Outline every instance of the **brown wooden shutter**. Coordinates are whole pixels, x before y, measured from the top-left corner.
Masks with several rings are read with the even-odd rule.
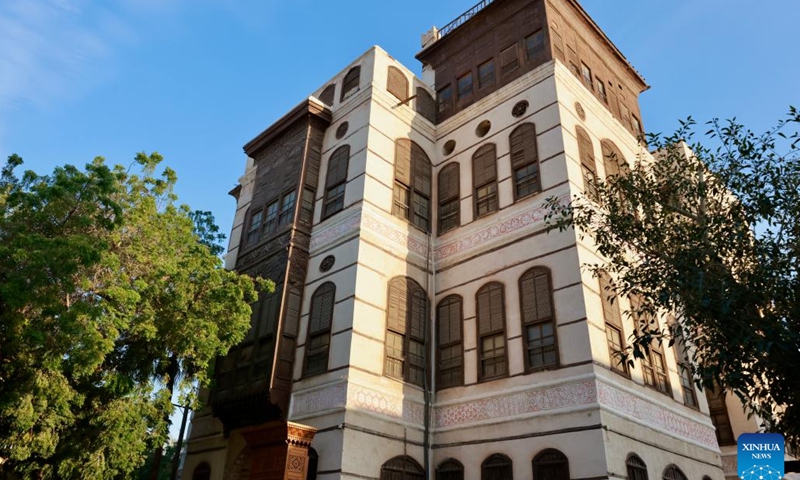
[[[435,123],[435,119],[436,103],[432,95],[428,91],[421,87],[416,87],[416,111],[432,123]]]
[[[388,66],[387,85],[387,91],[400,100],[406,100],[408,96],[408,80],[401,70],[393,66]]]
[[[580,162],[596,174],[596,167],[593,146],[591,139],[588,134],[583,128],[578,126],[576,127],[576,131],[579,149]]]
[[[335,293],[335,284],[328,282],[318,288],[312,296],[310,317],[309,326],[309,334],[314,334],[328,330],[331,328],[334,307]]]
[[[535,126],[530,123],[525,123],[516,128],[510,135],[510,152],[512,168],[516,169],[538,161],[538,157]]]
[[[550,319],[553,317],[552,295],[549,271],[539,268],[535,268],[525,273],[520,280],[520,289],[522,308],[522,315],[523,323],[527,323]]]
[[[389,283],[388,304],[388,328],[404,335],[406,331],[406,321],[408,309],[408,288],[406,278],[395,278]]]
[[[437,311],[438,323],[438,342],[440,346],[461,341],[461,316],[462,302],[460,297],[454,295],[448,297],[440,303]]]
[[[487,144],[478,149],[473,156],[473,184],[475,188],[479,187],[496,180],[497,175],[496,170],[496,149],[494,144]]]
[[[421,147],[415,143],[411,141],[411,157],[413,172],[413,184],[414,190],[430,198],[431,191],[432,175],[432,167],[427,155]]]
[[[329,188],[345,181],[347,177],[348,164],[350,153],[350,147],[346,145],[338,148],[331,156],[329,160],[326,181],[326,188]]]
[[[284,319],[283,332],[286,335],[297,336],[299,325],[300,313],[302,296],[299,289],[293,288],[287,293],[287,299]]]
[[[440,203],[459,197],[459,165],[457,162],[453,162],[442,169],[439,174],[438,179],[438,198]]]
[[[410,315],[409,322],[409,333],[412,338],[423,340],[425,339],[425,329],[427,314],[427,303],[426,294],[417,283],[413,281],[408,281],[409,299],[409,310]]]
[[[343,82],[340,101],[344,101],[345,97],[349,95],[351,91],[355,91],[358,90],[360,81],[360,66],[356,66],[349,70],[345,76]]]
[[[323,102],[325,105],[332,106],[334,101],[335,88],[335,84],[331,84],[326,87],[321,93],[318,99]]]
[[[612,299],[608,298],[615,293],[611,290],[612,282],[610,277],[607,272],[602,270],[598,272],[599,276],[600,292],[603,308],[605,321],[614,325],[622,329],[622,323],[618,300],[616,297]]]
[[[500,284],[492,283],[481,288],[477,295],[479,334],[485,334],[504,330],[504,311],[503,288]]]
[[[407,139],[400,139],[396,141],[395,160],[395,179],[408,186],[411,185],[411,148],[412,142]]]

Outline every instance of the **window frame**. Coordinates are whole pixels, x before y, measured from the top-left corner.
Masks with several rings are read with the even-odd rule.
[[[409,83],[408,79],[404,73],[400,69],[393,65],[387,67],[387,86],[386,88],[389,93],[402,102],[408,100]]]
[[[350,145],[342,145],[335,150],[329,157],[327,166],[325,192],[323,203],[322,216],[322,221],[345,209],[344,208],[345,196],[349,169],[350,149]],[[344,175],[338,175],[342,161],[344,164]]]
[[[278,227],[290,224],[293,222],[295,214],[295,209],[297,202],[297,189],[293,188],[282,195],[280,201],[280,207],[278,215]],[[287,198],[290,201],[287,203]]]
[[[405,220],[416,228],[427,233],[432,232],[432,212],[431,201],[433,177],[433,169],[430,158],[422,147],[412,140],[405,138],[395,140],[395,153],[392,215]]]
[[[618,298],[612,301],[606,293],[611,287],[613,282],[608,274],[605,270],[597,270],[599,289],[602,306],[603,317],[605,325],[606,338],[610,362],[609,368],[616,373],[629,378],[630,376],[630,370],[627,363],[621,359],[617,363],[614,358],[618,358],[614,347],[610,341],[609,335],[617,334],[620,346],[618,352],[622,351],[626,348],[625,335],[619,304]]]
[[[457,84],[457,99],[458,103],[461,103],[471,99],[474,93],[474,80],[472,71],[470,70],[457,77],[456,86]]]
[[[499,211],[499,198],[497,174],[497,151],[495,143],[486,143],[477,149],[472,156],[472,180],[473,188],[472,192],[473,198],[474,219],[478,219]],[[477,163],[478,161],[491,162],[492,174],[478,184],[478,168],[486,169],[486,165]],[[482,212],[482,206],[485,206],[485,211]],[[486,155],[489,161],[482,157]],[[480,192],[485,189],[485,193]]]
[[[506,77],[519,69],[520,65],[519,51],[517,41],[500,51],[500,63],[501,77]],[[503,63],[506,59],[510,59],[510,53],[513,49],[513,59],[507,63]]]
[[[507,312],[505,302],[505,289],[503,283],[492,281],[483,285],[475,294],[476,308],[476,319],[478,335],[477,341],[478,359],[477,365],[478,369],[478,382],[485,382],[508,377],[509,373],[509,361],[507,333]],[[491,328],[486,331],[482,331],[483,323],[481,320],[481,297],[486,291],[487,299],[491,302],[491,291],[495,288],[499,288],[500,294],[500,314],[502,318],[502,326],[499,328]],[[485,358],[484,345],[484,341],[498,337],[503,341],[503,353],[499,355],[495,355]],[[489,375],[484,374],[484,368],[486,360],[494,360],[502,357],[503,361],[503,372],[499,374]],[[490,303],[488,307],[490,317],[487,321],[491,327],[492,304]],[[493,348],[493,352],[499,349]]]
[[[546,478],[549,480],[570,480],[569,461],[565,454],[558,449],[548,448],[541,451],[534,456],[531,462],[532,468],[532,478],[536,480]],[[541,470],[557,468],[563,469],[560,473],[562,478],[558,479],[554,479],[552,475],[552,471],[546,474]]]
[[[580,68],[582,80],[584,84],[590,91],[594,91],[593,75],[591,69],[585,62],[581,62],[581,66]]]
[[[398,276],[391,279],[387,285],[386,333],[384,353],[384,360],[383,375],[419,387],[424,387],[425,378],[429,373],[428,359],[425,350],[428,325],[428,313],[430,306],[430,301],[425,291],[416,281],[409,277]],[[415,313],[420,306],[415,304],[415,295],[417,300],[423,300],[421,316],[418,323],[421,328],[421,335],[414,335]],[[402,288],[405,292],[404,304],[392,306],[392,300],[397,294],[393,295],[393,288]],[[413,350],[418,345],[422,345],[422,362],[414,365],[413,359],[414,355]],[[390,372],[390,360],[401,365],[401,376]],[[405,317],[402,319],[398,318],[393,321],[392,314],[397,308],[404,309]],[[412,371],[421,369],[421,376],[419,384],[413,379]],[[398,349],[394,342],[389,343],[392,336],[400,339],[401,344]],[[399,355],[394,355],[395,351],[399,351]],[[389,349],[393,350],[391,355]]]
[[[436,309],[436,327],[437,369],[436,368],[437,378],[437,390],[441,390],[464,385],[464,355],[463,300],[461,296],[454,294],[447,296],[438,303]],[[459,338],[456,340],[451,340],[443,343],[441,338],[442,326],[441,308],[446,307],[453,308],[452,305],[456,305],[458,310],[457,321],[459,328]],[[460,381],[450,384],[445,384],[443,380],[443,375],[444,369],[442,364],[444,359],[442,351],[454,348],[458,346],[459,356]]]
[[[498,453],[494,453],[485,458],[481,465],[481,480],[513,480],[513,462],[511,458],[504,454]],[[502,470],[504,472],[492,474],[486,469],[491,469]],[[493,461],[497,464],[490,465]],[[501,464],[498,462],[504,462]]]
[[[526,55],[526,59],[530,60],[544,50],[546,45],[546,39],[543,27],[524,37],[524,42]],[[533,50],[529,44],[529,39],[539,36],[541,40],[534,44]]]
[[[437,222],[437,234],[441,235],[456,228],[460,227],[460,164],[457,162],[451,162],[443,167],[439,172],[437,176],[438,217]],[[452,176],[455,176],[455,187],[454,191],[445,191],[448,189],[443,188],[443,181],[445,180],[449,183],[453,182]],[[455,203],[455,208],[448,211],[448,207]]]
[[[328,281],[319,286],[314,292],[311,297],[309,308],[309,316],[305,346],[303,372],[303,377],[310,377],[327,373],[330,359],[330,350],[332,327],[332,322],[335,314],[336,298],[336,287],[335,283]],[[320,371],[314,370],[309,372],[309,367],[311,364],[311,345],[314,339],[322,338],[327,336],[327,343],[324,344],[324,368]],[[330,296],[331,306],[326,318],[322,318],[323,327],[317,330],[312,331],[315,321],[315,314],[326,317],[325,312],[317,312],[319,307],[317,301],[321,302],[325,299],[317,300],[317,299],[324,296]]]
[[[626,460],[626,472],[628,476],[628,480],[649,480],[649,477],[646,463],[637,455],[634,453],[630,453]]]
[[[478,89],[479,91],[492,85],[496,84],[496,69],[494,61],[494,58],[489,58],[489,59],[478,65]],[[491,75],[486,75],[484,78],[483,71],[484,67],[488,65],[491,67]]]
[[[524,356],[524,361],[526,372],[530,373],[560,368],[560,355],[558,339],[557,322],[552,277],[552,273],[547,267],[535,266],[525,271],[519,278],[518,281],[520,308],[520,318],[522,329]],[[552,345],[553,349],[554,361],[552,364],[544,364],[540,366],[533,366],[530,361],[532,348],[530,346],[528,336],[528,327],[541,326],[548,323],[551,324],[553,341]],[[523,283],[529,278],[534,282],[532,286],[534,297],[536,297],[536,279],[541,276],[546,277],[547,287],[547,293],[549,298],[550,308],[550,313],[549,317],[542,318],[526,319],[525,294],[523,287]],[[538,310],[538,303],[535,308]]]
[[[447,84],[436,92],[436,112],[437,116],[442,115],[448,113],[453,107],[453,89],[451,84]]]
[[[360,80],[361,66],[357,65],[350,69],[343,78],[342,84],[342,88],[340,96],[340,103],[345,101],[355,95],[360,89]]]
[[[246,235],[245,244],[246,247],[250,247],[256,245],[261,238],[261,229],[263,222],[263,217],[264,209],[259,207],[255,212],[250,214],[249,225]],[[257,219],[257,223],[254,224],[254,219]]]
[[[509,135],[509,153],[512,172],[513,192],[515,202],[542,192],[541,164],[538,152],[538,141],[535,124],[531,122],[524,122],[517,126]],[[528,173],[521,181],[518,177],[519,172],[535,166],[535,180],[533,186],[534,190],[521,196],[519,191],[521,185],[532,181],[530,179],[534,174]],[[532,145],[527,146],[533,150],[532,155],[526,151],[524,142],[530,134],[532,141]],[[516,136],[521,136],[522,150],[515,151]],[[518,161],[514,159],[520,155],[524,158]],[[527,132],[528,128],[532,131]]]
[[[453,458],[448,458],[440,463],[436,468],[436,480],[464,480],[464,468],[462,463]],[[444,468],[451,468],[448,470],[444,470]]]
[[[388,460],[381,465],[380,475],[379,480],[424,480],[426,477],[423,469],[418,462],[408,455],[399,455]]]
[[[576,126],[576,135],[579,152],[579,157],[583,182],[584,195],[592,200],[597,201],[598,197],[597,182],[598,182],[597,169],[597,164],[594,149],[594,144],[587,131],[580,126]]]

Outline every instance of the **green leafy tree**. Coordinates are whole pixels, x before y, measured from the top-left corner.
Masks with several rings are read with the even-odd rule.
[[[217,254],[219,235],[210,215],[178,204],[173,189],[177,176],[168,168],[157,171],[162,156],[138,154],[134,172],[119,166],[110,169],[100,157],[82,170],[73,166],[58,167],[48,176],[27,171],[18,177],[15,172],[23,160],[11,155],[0,177],[0,458],[4,459],[3,472],[21,478],[66,478],[109,479],[129,476],[143,461],[148,451],[161,447],[166,439],[173,398],[182,404],[192,402],[195,383],[208,384],[212,362],[245,336],[257,290],[273,288],[273,284],[224,270]]]
[[[627,312],[638,324],[625,360],[633,367],[633,358],[641,358],[653,341],[690,344],[697,382],[709,389],[716,383],[736,394],[752,412],[764,420],[766,429],[783,433],[791,443],[800,440],[800,238],[800,156],[798,151],[800,115],[793,107],[787,117],[764,134],[756,134],[735,121],[709,121],[707,130],[701,136],[690,117],[673,136],[648,135],[648,142],[655,156],[641,155],[630,168],[597,182],[595,200],[578,195],[567,204],[550,198],[549,228],[575,228],[581,238],[590,238],[604,262],[586,267],[596,273],[601,269],[609,272],[614,280],[610,291],[602,293],[613,298],[639,295],[641,302],[636,311]],[[654,319],[673,311],[678,319],[662,330]]]

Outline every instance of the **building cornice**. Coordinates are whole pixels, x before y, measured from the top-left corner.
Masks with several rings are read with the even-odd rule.
[[[251,157],[273,140],[278,137],[290,127],[299,121],[314,117],[322,121],[327,125],[331,124],[332,114],[329,108],[313,97],[309,97],[291,110],[291,111],[279,119],[243,147],[246,154]]]

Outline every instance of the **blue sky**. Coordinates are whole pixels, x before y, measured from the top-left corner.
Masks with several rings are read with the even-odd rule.
[[[19,153],[28,167],[42,173],[63,162],[83,165],[99,154],[110,162],[128,164],[137,151],[159,151],[179,174],[179,198],[196,209],[212,210],[223,230],[229,230],[235,203],[227,194],[243,171],[243,145],[372,45],[377,43],[415,72],[421,69],[413,56],[419,49],[419,36],[433,25],[442,26],[473,5],[474,0],[382,2],[359,0],[344,2],[301,0],[281,1],[221,0],[1,0],[0,5],[0,156]],[[671,131],[687,114],[699,119],[736,116],[753,127],[765,128],[800,99],[797,88],[800,66],[794,20],[800,17],[800,3],[792,0],[773,0],[757,3],[741,0],[676,0],[669,2],[633,0],[582,0],[586,9],[653,87],[641,97],[644,126],[649,131]]]

